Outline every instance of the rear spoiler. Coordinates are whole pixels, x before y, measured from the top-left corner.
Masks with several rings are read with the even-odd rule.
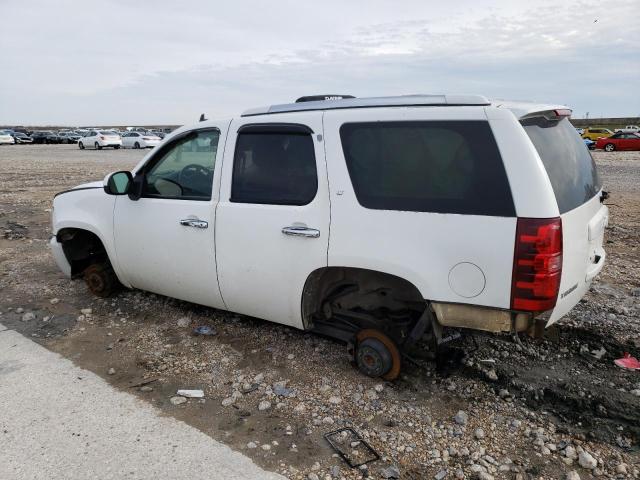
[[[547,110],[527,113],[527,114],[518,118],[521,120],[538,117],[543,117],[548,120],[559,120],[563,118],[570,118],[572,114],[572,110],[567,108],[559,108],[557,109]]]
[[[529,102],[503,101],[492,101],[492,106],[499,109],[508,109],[520,120],[528,118],[543,117],[549,120],[559,120],[559,119],[571,116],[572,110],[566,106],[558,104],[544,104]]]

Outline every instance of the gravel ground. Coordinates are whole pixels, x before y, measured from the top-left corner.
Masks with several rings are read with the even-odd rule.
[[[626,351],[640,357],[640,277],[638,248],[640,215],[640,152],[594,152],[606,190],[610,191],[611,222],[606,235],[608,263],[584,300],[540,340],[488,334],[466,338],[450,349],[441,363],[407,365],[399,381],[387,384],[361,376],[350,364],[343,344],[281,326],[138,291],[125,291],[107,300],[92,298],[81,281],[71,281],[61,276],[46,247],[52,194],[137,163],[145,152],[133,150],[80,151],[72,146],[4,146],[0,153],[0,321],[106,378],[112,385],[131,391],[172,415],[253,458],[260,465],[294,479],[375,478],[427,479],[479,478],[538,479],[640,478],[640,372],[621,370],[612,363]],[[382,457],[363,469],[352,469],[329,448],[323,434],[347,426],[353,427]],[[362,444],[338,437],[347,452],[358,462],[367,459]],[[205,391],[205,399],[176,400],[177,388],[199,388]],[[218,331],[214,337],[193,337],[191,329],[206,324]]]

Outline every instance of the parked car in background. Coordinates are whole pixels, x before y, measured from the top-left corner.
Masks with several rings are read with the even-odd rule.
[[[58,144],[62,143],[62,139],[59,134],[58,132],[50,132],[50,134],[45,137],[45,143],[50,144]]]
[[[627,133],[636,133],[640,132],[640,126],[636,125],[626,125],[625,127],[620,129],[616,129],[616,132]]]
[[[14,144],[16,143],[14,139],[14,138],[9,131],[4,130],[0,130],[0,144]]]
[[[122,134],[122,144],[124,148],[132,148],[136,149],[143,148],[152,148],[156,146],[160,143],[162,139],[158,136],[151,134],[133,131]]]
[[[576,127],[576,132],[577,130],[578,134],[582,136],[584,134],[584,130],[585,129],[581,128]]]
[[[434,355],[447,327],[510,333],[529,330],[538,318],[549,326],[568,313],[584,296],[606,261],[603,239],[609,215],[595,163],[568,119],[572,111],[563,106],[504,102],[494,104],[480,96],[438,95],[310,101],[253,109],[233,119],[204,121],[178,130],[131,171],[114,172],[101,180],[59,193],[53,200],[51,249],[59,267],[67,276],[84,277],[91,292],[105,298],[120,284],[335,337],[350,345],[354,363],[367,375],[392,380],[399,376],[404,352],[420,339]]]
[[[625,133],[619,132],[607,138],[599,138],[596,143],[596,148],[599,148],[609,152],[616,150],[629,150],[640,151],[640,134],[636,133]]]
[[[47,137],[55,134],[54,133],[53,131],[34,131],[31,136],[33,139],[33,143],[38,144],[42,144],[47,143]]]
[[[16,144],[29,144],[33,143],[33,138],[21,132],[14,132],[14,134],[12,135],[14,139]]]
[[[164,139],[167,134],[165,132],[158,130],[152,130],[147,132],[148,134],[157,136],[158,137],[161,139]]]
[[[592,128],[590,127],[585,129],[582,135],[583,138],[588,138],[595,141],[599,138],[604,137],[608,137],[615,133],[608,129],[604,128]]]
[[[583,140],[585,144],[589,150],[594,150],[596,147],[596,142],[588,138],[584,138]]]
[[[111,147],[118,150],[122,145],[122,141],[121,137],[113,132],[102,130],[91,130],[83,137],[78,142],[79,149],[92,148],[99,150],[106,147]]]
[[[76,143],[80,140],[81,136],[74,132],[61,132],[58,134],[59,142],[60,143],[65,143],[67,144]]]

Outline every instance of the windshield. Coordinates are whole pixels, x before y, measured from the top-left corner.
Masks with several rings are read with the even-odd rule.
[[[539,154],[550,179],[558,205],[561,214],[577,208],[595,196],[601,190],[601,184],[594,161],[584,142],[577,133],[566,117],[561,120],[548,120],[543,117],[537,117],[521,121],[525,130]]]

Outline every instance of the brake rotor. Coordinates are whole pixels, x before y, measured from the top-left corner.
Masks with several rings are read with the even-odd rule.
[[[390,381],[394,380],[399,376],[401,368],[401,357],[400,352],[395,342],[381,331],[373,329],[365,329],[358,332],[356,336],[358,346],[367,339],[376,340],[382,344],[388,353],[383,355],[384,359],[388,359],[390,363],[390,368],[383,374],[379,376],[385,380]],[[367,363],[376,361],[375,357],[366,359]],[[359,354],[356,348],[356,356]]]

